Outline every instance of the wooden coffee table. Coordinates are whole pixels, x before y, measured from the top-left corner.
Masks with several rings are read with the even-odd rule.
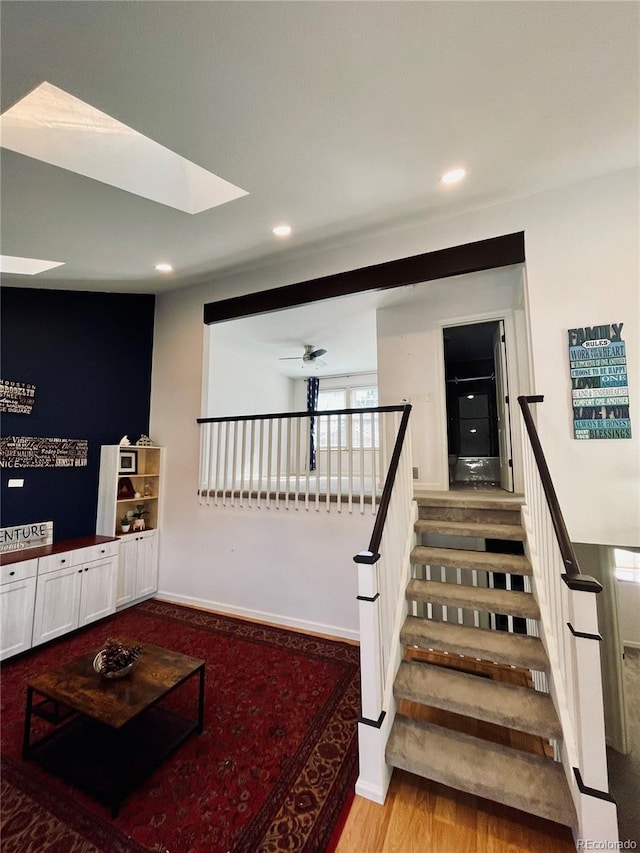
[[[205,661],[145,643],[137,664],[130,675],[121,679],[107,680],[94,672],[92,664],[98,650],[77,658],[50,672],[37,676],[28,682],[23,747],[23,759],[32,758],[46,770],[60,776],[110,806],[114,818],[126,797],[172,752],[194,731],[201,733],[203,728]],[[188,718],[161,704],[168,695],[196,675],[200,675],[196,719]],[[48,720],[57,727],[35,743],[30,742],[33,714]],[[138,641],[126,639],[125,645],[135,645]],[[34,703],[34,693],[43,698]]]

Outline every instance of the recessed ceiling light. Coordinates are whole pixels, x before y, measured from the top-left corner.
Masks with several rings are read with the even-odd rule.
[[[474,429],[470,429],[470,433],[475,434],[477,431],[477,429],[473,428]]]
[[[164,272],[173,272],[173,268],[174,269],[172,265],[168,263],[160,263],[154,266],[157,271]]]
[[[0,255],[0,272],[5,273],[28,275],[34,275],[59,266],[64,265],[64,262],[59,262],[46,260],[26,258]]]
[[[188,160],[89,104],[47,82],[43,82],[0,116],[1,146],[25,155],[190,214],[196,214],[247,195],[246,191]]]
[[[470,400],[474,399],[474,395],[473,394],[469,394],[468,396],[467,394],[467,399],[471,399]]]
[[[458,168],[444,174],[440,179],[442,183],[449,184],[457,183],[465,177],[466,173],[465,168]]]
[[[292,232],[292,228],[288,225],[284,224],[275,227],[272,229],[272,233],[277,236],[282,237],[289,236]]]

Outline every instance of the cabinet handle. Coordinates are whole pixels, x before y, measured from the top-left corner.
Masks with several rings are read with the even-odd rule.
[[[15,571],[10,571],[12,572],[9,572],[10,577],[11,576],[15,575]]]
[[[99,552],[103,554],[105,553],[105,549],[103,549]]]
[[[86,572],[89,570],[88,567],[85,567],[84,570]]]
[[[66,561],[66,559],[61,559],[61,563],[65,563]]]
[[[80,573],[82,573],[82,569],[81,569],[77,571],[79,572],[78,573],[82,574]]]

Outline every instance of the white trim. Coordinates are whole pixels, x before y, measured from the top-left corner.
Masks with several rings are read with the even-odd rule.
[[[291,627],[310,633],[323,634],[333,637],[346,639],[359,642],[359,632],[337,626],[290,618],[277,614],[233,606],[226,603],[218,602],[159,590],[154,597],[161,601],[178,603],[233,616],[237,616],[260,622],[265,622],[277,627]]]
[[[623,647],[626,647],[634,649],[640,649],[640,642],[633,641],[629,640],[624,640],[623,643]]]

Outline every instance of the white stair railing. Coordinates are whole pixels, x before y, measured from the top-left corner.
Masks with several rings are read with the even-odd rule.
[[[226,507],[341,512],[376,513],[381,496],[380,472],[386,470],[388,462],[386,437],[402,405],[370,408],[206,418],[197,419],[201,430],[198,492],[201,504]],[[312,436],[315,449],[315,468],[310,461]]]
[[[576,841],[615,844],[618,840],[617,813],[615,803],[609,794],[606,755],[598,625],[595,595],[602,589],[598,581],[581,573],[562,515],[529,405],[544,401],[542,396],[518,398],[522,413],[522,437],[525,479],[525,503],[522,513],[527,536],[527,548],[533,571],[533,584],[540,610],[540,634],[550,661],[549,689],[562,725],[563,737],[560,755],[577,813]]]
[[[362,711],[358,724],[359,750],[359,776],[355,787],[358,794],[379,803],[384,802],[391,776],[391,769],[385,762],[385,748],[396,710],[392,689],[395,676],[401,661],[400,628],[407,614],[405,592],[410,573],[410,556],[414,541],[414,525],[417,515],[417,508],[413,500],[412,462],[408,423],[411,407],[407,404],[394,426],[395,442],[369,547],[354,557],[358,570],[358,601],[359,605]]]

